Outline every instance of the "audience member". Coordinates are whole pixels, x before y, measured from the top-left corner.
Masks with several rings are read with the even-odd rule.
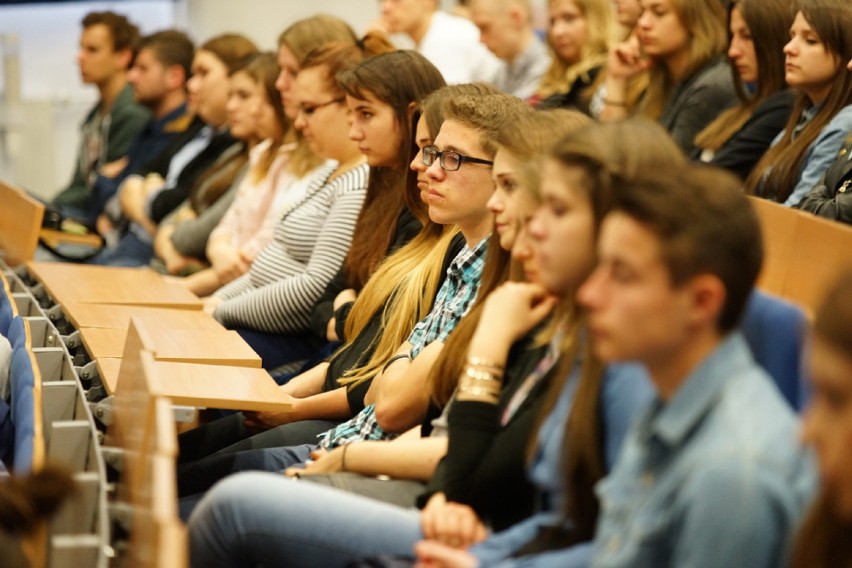
[[[794,207],[818,182],[830,165],[852,127],[852,74],[847,71],[844,64],[852,57],[852,4],[841,0],[799,0],[798,9],[790,29],[790,40],[784,48],[786,59],[786,82],[798,92],[792,114],[784,130],[759,162],[746,183],[748,189],[756,195]]]
[[[207,276],[205,251],[209,236],[231,207],[239,188],[246,194],[250,195],[251,207],[261,212],[253,218],[255,226],[271,208],[271,202],[279,175],[286,162],[286,153],[281,149],[285,129],[287,125],[280,98],[273,85],[279,71],[274,55],[267,53],[250,57],[230,75],[230,87],[227,105],[229,130],[232,136],[244,144],[231,146],[217,163],[217,167],[208,169],[200,176],[186,201],[159,224],[154,243],[155,252],[166,272],[171,274],[192,275],[196,281],[204,279],[203,271]],[[219,286],[213,284],[211,292]]]
[[[153,255],[153,240],[158,223],[187,198],[198,177],[206,170],[214,165],[223,153],[236,142],[228,133],[226,108],[229,86],[228,75],[249,56],[257,53],[256,46],[246,38],[237,34],[225,34],[206,41],[195,53],[192,66],[193,74],[187,85],[190,105],[204,124],[191,139],[179,141],[181,148],[170,157],[164,178],[154,167],[152,171],[136,173],[124,180],[118,194],[123,213],[130,223],[121,235],[107,241],[107,246],[91,261],[96,264],[119,266],[143,266],[149,263]]]
[[[493,82],[500,68],[500,62],[479,40],[479,32],[470,20],[449,14],[437,9],[437,0],[380,0],[381,16],[374,26],[391,34],[405,34],[414,42],[416,50],[432,62],[440,70],[447,84],[467,83],[479,81]]]
[[[98,175],[115,176],[124,166],[123,159],[133,139],[142,129],[150,116],[146,110],[134,101],[132,89],[127,80],[127,73],[134,59],[136,42],[139,36],[138,28],[123,15],[107,11],[87,13],[82,22],[83,27],[77,59],[82,80],[85,84],[92,84],[99,90],[99,100],[87,115],[81,128],[81,135],[75,170],[71,182],[54,198],[53,203],[63,215],[92,226],[98,212],[91,193]]]
[[[852,224],[852,180],[852,133],[850,133],[834,162],[825,173],[820,181],[803,199],[796,207],[826,218]]]
[[[589,330],[596,354],[606,361],[637,361],[646,365],[658,395],[646,413],[633,424],[612,473],[597,486],[602,512],[598,522],[592,566],[723,566],[775,567],[783,564],[787,538],[797,523],[802,509],[811,467],[796,441],[797,418],[768,375],[754,363],[744,338],[735,330],[762,264],[762,241],[758,220],[734,176],[703,166],[690,166],[620,192],[614,211],[604,220],[599,245],[600,264],[577,295],[589,313]]]
[[[595,83],[605,62],[611,31],[612,12],[610,2],[603,0],[548,0],[549,15],[548,42],[552,56],[552,63],[537,89],[534,100],[540,107],[553,107],[574,108],[588,113]]]
[[[848,265],[826,291],[824,299],[816,314],[810,348],[809,361],[812,398],[805,415],[802,436],[805,442],[813,446],[818,461],[821,480],[819,492],[799,532],[790,565],[794,568],[828,568],[852,566],[852,542],[848,537],[852,528],[852,487],[849,473],[852,469],[852,379],[852,304],[848,292],[852,284],[852,272]]]
[[[544,44],[537,36],[533,26],[531,4],[529,0],[472,0],[469,5],[471,19],[480,31],[480,41],[503,63],[492,83],[499,89],[523,99],[528,99],[534,95],[544,74],[547,70],[550,63],[550,56]]]
[[[194,50],[193,42],[182,32],[175,30],[166,30],[143,37],[138,44],[138,53],[127,76],[137,102],[151,110],[152,117],[133,141],[127,153],[124,168],[115,176],[98,175],[93,192],[93,211],[98,213],[96,229],[99,234],[106,235],[114,229],[109,214],[103,210],[113,197],[121,183],[129,176],[148,168],[150,164],[166,160],[179,148],[176,142],[186,134],[194,134],[192,114],[186,103],[186,84],[190,76]]]
[[[295,337],[309,329],[311,310],[346,259],[361,212],[368,186],[369,169],[357,145],[339,125],[348,119],[346,93],[335,81],[336,74],[352,68],[365,59],[393,49],[382,33],[371,32],[357,45],[329,44],[311,53],[302,66],[296,78],[294,95],[299,102],[299,111],[295,122],[318,156],[335,161],[311,179],[303,194],[295,198],[277,222],[273,239],[252,262],[248,272],[223,287],[206,300],[206,308],[223,324],[238,331],[261,356],[267,369],[273,369],[308,345],[297,346]],[[281,352],[289,346],[291,353]],[[393,212],[394,221],[399,212]]]
[[[789,29],[792,22],[792,2],[788,0],[738,0],[730,4],[728,14],[729,35],[730,41],[728,52],[739,104],[721,114],[696,137],[695,144],[697,148],[692,157],[725,168],[745,180],[787,122],[791,114],[794,97],[785,82],[784,44],[789,40]]]
[[[718,0],[654,0],[643,4],[643,10],[637,25],[637,41],[631,39],[618,45],[610,54],[607,66],[605,107],[608,119],[617,119],[628,115],[628,86],[631,79],[647,71],[649,75],[648,87],[639,104],[638,112],[659,121],[669,132],[687,156],[695,151],[694,137],[723,111],[737,102],[729,67],[721,56],[725,46],[724,5]]]

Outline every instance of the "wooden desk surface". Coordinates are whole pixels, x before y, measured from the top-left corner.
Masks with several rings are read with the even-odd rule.
[[[97,359],[95,362],[98,369],[102,384],[110,395],[114,394],[118,383],[118,378],[122,360],[119,358],[113,358],[103,357]]]
[[[255,411],[278,410],[286,410],[290,405],[289,400],[268,373],[262,369],[177,362],[155,361],[154,368],[156,375],[152,383],[152,395],[169,397],[174,404],[200,407]]]
[[[154,337],[153,351],[156,360],[195,363],[260,369],[262,363],[260,358],[236,332],[225,330],[188,330],[162,329]],[[109,394],[115,393],[118,375],[118,366],[111,362],[101,365],[100,360],[120,360],[124,353],[127,330],[110,328],[81,328],[81,336],[84,344],[91,357],[96,360],[104,386]]]
[[[131,317],[138,317],[155,322],[157,327],[172,329],[191,329],[224,331],[224,327],[211,316],[200,310],[191,310],[142,306],[132,306],[76,302],[63,303],[63,310],[69,322],[77,329],[90,328],[106,328],[125,329],[129,327]]]
[[[147,268],[122,268],[47,262],[28,262],[27,266],[31,274],[41,282],[54,300],[64,305],[69,302],[132,305],[194,309],[200,310],[202,306],[201,301],[193,294],[181,285],[168,282],[159,274]]]

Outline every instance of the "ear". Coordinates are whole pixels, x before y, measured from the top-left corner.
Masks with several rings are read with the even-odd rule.
[[[513,4],[508,7],[508,16],[510,20],[515,28],[519,28],[523,26],[525,22],[526,18],[524,10],[520,6]]]
[[[179,65],[172,65],[167,68],[165,73],[166,83],[169,89],[173,90],[185,88],[186,79],[183,67]]]
[[[413,101],[408,104],[407,109],[407,117],[409,121],[410,122],[414,114],[414,113],[418,108],[418,103],[415,101]]]
[[[690,324],[695,327],[709,326],[715,329],[718,325],[718,321],[727,298],[725,285],[718,276],[711,274],[700,274],[692,278],[688,285],[691,297],[691,305]]]
[[[118,65],[126,71],[130,68],[133,58],[133,53],[131,49],[125,48],[115,52],[114,56],[116,59]]]

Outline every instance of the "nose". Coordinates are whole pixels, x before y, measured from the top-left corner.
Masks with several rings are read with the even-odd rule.
[[[592,310],[600,306],[603,286],[603,271],[601,267],[597,267],[588,277],[584,283],[580,287],[577,293],[577,301],[587,309]]]
[[[532,239],[536,240],[540,240],[544,237],[545,233],[544,226],[539,216],[539,212],[537,210],[530,219],[526,225],[526,229]]]
[[[440,166],[439,162],[440,160],[436,157],[432,164],[428,166],[425,173],[428,178],[435,180],[442,180],[445,176],[445,172]]]
[[[647,10],[643,10],[640,14],[637,24],[640,28],[645,29],[649,29],[651,26],[651,20],[649,12]]]
[[[796,53],[796,38],[791,38],[789,42],[784,46],[783,51],[786,55],[790,56]]]
[[[424,172],[426,169],[426,167],[422,160],[423,156],[422,149],[417,151],[417,153],[411,161],[409,165],[410,169],[416,172]]]
[[[364,139],[363,133],[360,127],[356,121],[352,121],[348,132],[348,136],[351,140],[356,141],[360,141]]]
[[[497,214],[503,212],[505,209],[505,204],[500,190],[498,189],[493,192],[486,205],[488,209],[493,213]]]
[[[294,125],[299,131],[304,130],[307,124],[304,113],[298,110],[296,116],[294,120]]]
[[[728,57],[731,59],[736,59],[742,54],[742,50],[740,49],[739,42],[735,37],[731,41],[728,51]]]
[[[289,88],[290,83],[289,76],[286,70],[282,68],[279,73],[276,79],[275,84],[275,88],[283,95]]]

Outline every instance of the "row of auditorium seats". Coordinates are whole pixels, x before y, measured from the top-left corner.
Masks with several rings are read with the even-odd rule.
[[[152,372],[150,345],[145,346],[133,325],[128,333],[127,347],[121,369],[122,391],[116,393],[114,404],[122,410],[113,415],[120,418],[108,429],[99,404],[106,396],[96,368],[85,352],[80,337],[44,289],[28,272],[25,263],[33,258],[41,230],[43,206],[12,185],[0,181],[0,282],[0,331],[13,344],[11,410],[14,433],[12,473],[16,474],[38,469],[47,461],[64,464],[72,471],[79,491],[58,513],[46,531],[46,566],[53,568],[125,566],[166,566],[181,568],[187,564],[185,527],[180,523],[176,508],[175,460],[177,452],[173,407],[168,399],[150,394],[145,372]]]

